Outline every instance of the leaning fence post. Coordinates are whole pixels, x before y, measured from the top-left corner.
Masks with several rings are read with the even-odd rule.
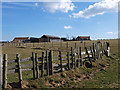
[[[19,80],[20,88],[22,88],[22,73],[20,61],[20,54],[16,54],[16,59],[18,66],[18,70]]]
[[[67,64],[69,70],[70,68],[70,63],[69,56],[69,52],[67,52],[67,59],[68,63]]]
[[[93,59],[93,54],[92,47],[90,45],[90,49],[92,56]]]
[[[7,61],[8,63],[7,58],[7,54],[4,54],[3,59],[3,89],[7,88]]]
[[[36,78],[39,78],[39,68],[38,57],[37,53],[35,53],[35,57],[36,67]]]
[[[72,67],[70,68],[73,68],[73,48],[71,46],[71,55]]]
[[[32,52],[32,56],[33,66],[33,79],[35,79],[35,60],[34,57],[35,59],[34,52]]]
[[[49,65],[48,56],[47,49],[46,52],[46,69],[47,67],[46,73],[48,77],[49,74]]]
[[[41,73],[41,77],[43,77],[44,73],[44,52],[42,52],[42,66]]]
[[[59,50],[59,58],[60,62],[61,72],[63,71],[62,62],[61,50],[60,52]]]

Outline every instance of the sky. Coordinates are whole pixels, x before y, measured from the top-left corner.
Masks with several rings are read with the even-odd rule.
[[[10,41],[14,39],[14,37],[36,37],[40,38],[43,34],[50,35],[70,38],[80,36],[91,36],[91,40],[98,39],[113,39],[118,37],[118,0],[105,0],[98,2],[73,2],[70,0],[61,0],[61,2],[13,2],[3,2],[2,5],[2,40],[8,40]]]

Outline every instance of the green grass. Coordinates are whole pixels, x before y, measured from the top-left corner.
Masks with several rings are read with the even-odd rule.
[[[78,68],[75,71],[74,69],[67,71],[65,71],[61,73],[57,73],[51,76],[47,76],[39,79],[33,80],[32,81],[33,76],[32,75],[32,71],[29,71],[23,72],[23,82],[26,88],[49,88],[53,87],[58,88],[118,88],[118,40],[105,40],[108,41],[110,44],[110,56],[114,58],[113,59],[105,56],[103,56],[103,58],[93,62],[93,67],[91,68],[82,67]],[[18,53],[21,55],[21,58],[26,58],[31,56],[32,54],[32,52],[37,52],[40,58],[41,56],[41,55],[44,50],[38,49],[32,49],[32,44],[28,44],[27,47],[28,48],[16,48],[16,47],[11,45],[9,46],[6,45],[2,47],[3,53],[4,55],[4,53],[8,54],[8,60],[12,60],[15,59],[15,54]],[[58,51],[55,49],[63,51],[62,53],[65,54],[64,50],[65,51],[69,51],[72,46],[74,47],[74,43],[76,42],[69,42],[69,48],[66,48],[66,43],[65,41],[62,45],[62,47],[60,47],[60,43],[56,43],[52,44],[55,45],[52,47],[51,43],[45,43],[45,48],[49,48],[53,50],[54,50],[54,54],[55,56],[58,55]],[[8,74],[8,83],[17,82],[18,82],[18,75],[17,73],[15,74]],[[37,43],[33,45],[36,47],[40,47],[44,46],[44,43]],[[89,47],[93,42],[97,42],[95,41],[86,41],[86,46]],[[84,43],[79,43],[81,42],[77,41],[77,47],[81,46],[83,51],[83,47]],[[22,64],[27,64],[31,62],[29,62],[22,62]],[[54,61],[54,63],[59,63],[59,61]],[[104,67],[100,66],[102,65],[106,66]],[[55,57],[54,59],[56,59]],[[66,62],[65,60],[64,62]]]

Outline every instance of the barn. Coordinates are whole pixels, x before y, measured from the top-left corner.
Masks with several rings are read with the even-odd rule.
[[[40,38],[30,37],[29,39],[24,41],[25,42],[30,42],[28,43],[32,42],[30,43],[40,42]]]
[[[42,42],[60,42],[63,41],[59,38],[61,37],[47,35],[43,35],[40,40]]]
[[[13,41],[14,42],[22,42],[26,40],[29,40],[31,38],[27,37],[15,37]]]
[[[90,36],[79,36],[75,39],[78,41],[89,40],[90,40]]]
[[[39,38],[29,37],[18,37],[14,38],[13,42],[28,42],[26,43],[31,42],[39,42],[40,39]]]

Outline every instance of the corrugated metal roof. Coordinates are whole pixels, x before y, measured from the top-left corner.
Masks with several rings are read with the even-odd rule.
[[[42,37],[53,38],[60,39],[60,37],[56,36],[47,35],[43,35]]]
[[[76,38],[90,38],[90,36],[79,36]]]

